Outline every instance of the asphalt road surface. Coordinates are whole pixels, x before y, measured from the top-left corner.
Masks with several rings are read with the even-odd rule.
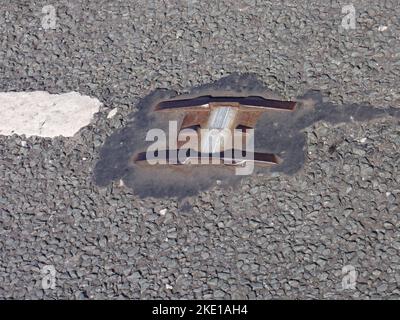
[[[95,186],[92,177],[102,143],[116,130],[125,126],[138,101],[157,87],[186,92],[193,86],[209,83],[234,73],[254,73],[270,88],[287,99],[299,96],[311,89],[320,90],[325,100],[338,104],[368,104],[378,108],[399,108],[400,40],[400,8],[396,0],[330,1],[255,1],[125,1],[48,1],[0,0],[0,92],[44,90],[55,94],[75,91],[98,99],[104,104],[91,123],[71,138],[26,137],[22,135],[0,136],[0,297],[29,299],[48,298],[82,299],[119,298],[143,299],[196,298],[206,299],[327,298],[400,298],[400,190],[399,159],[400,137],[399,119],[387,118],[369,122],[335,125],[319,122],[306,130],[307,158],[301,171],[291,176],[279,173],[245,177],[235,191],[216,186],[189,199],[191,210],[184,210],[175,198],[140,198],[117,181],[107,187]],[[106,117],[116,107],[117,115]]]

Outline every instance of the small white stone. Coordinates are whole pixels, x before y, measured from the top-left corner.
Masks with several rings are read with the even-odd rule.
[[[359,139],[360,143],[365,143],[367,139],[368,138],[363,137],[365,138],[361,138],[360,141]]]
[[[85,157],[83,157],[82,160],[85,161],[88,159]]]
[[[119,180],[119,185],[118,183],[119,187],[123,187],[124,185],[124,183],[122,179]]]
[[[171,286],[172,285],[166,284],[166,288],[167,290],[171,290],[174,288]]]
[[[378,31],[382,32],[388,29],[388,27],[386,26],[379,26]]]
[[[176,34],[176,38],[178,39],[182,37],[183,33],[184,33],[183,30],[178,30]]]
[[[167,209],[163,209],[159,211],[159,213],[162,217],[163,216],[167,213]]]
[[[386,192],[386,196],[389,197],[391,194],[391,192]]]
[[[26,147],[27,144],[26,141],[21,141],[21,145],[22,147]]]
[[[112,118],[117,114],[118,110],[118,108],[115,108],[113,109],[108,113],[107,118],[108,119]]]

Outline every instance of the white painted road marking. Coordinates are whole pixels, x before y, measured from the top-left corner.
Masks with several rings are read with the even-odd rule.
[[[16,134],[30,136],[53,137],[60,136],[71,137],[83,127],[89,124],[92,119],[94,114],[98,112],[102,104],[99,100],[87,96],[83,96],[76,92],[72,92],[63,94],[52,94],[42,91],[36,91],[34,92],[10,92],[0,93],[0,108],[1,112],[0,123],[0,135],[9,135]]]

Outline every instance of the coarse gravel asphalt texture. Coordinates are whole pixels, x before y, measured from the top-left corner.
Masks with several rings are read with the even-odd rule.
[[[353,2],[357,19],[355,29],[342,29],[343,8],[350,1],[191,1],[189,7],[186,1],[51,1],[57,12],[56,30],[42,29],[42,9],[48,1],[0,0],[0,92],[44,90],[53,93],[76,91],[99,99],[104,105],[90,125],[82,129],[72,138],[47,138],[0,135],[0,297],[4,299],[64,298],[69,299],[155,299],[223,299],[400,298],[400,232],[399,119],[386,118],[371,122],[332,125],[320,122],[306,130],[308,153],[303,169],[292,177],[282,174],[252,176],[242,179],[235,193],[217,186],[190,199],[191,211],[182,210],[176,199],[141,199],[117,181],[105,188],[96,187],[92,179],[93,169],[99,158],[99,150],[108,136],[127,124],[127,115],[133,111],[138,100],[157,88],[166,88],[185,93],[190,87],[211,82],[234,73],[254,73],[271,89],[290,100],[312,89],[320,90],[326,100],[339,104],[370,104],[377,108],[399,107],[400,39],[400,8],[397,1],[367,0]],[[42,267],[55,266],[55,289],[42,289]],[[118,107],[118,115],[109,120],[106,114]]]

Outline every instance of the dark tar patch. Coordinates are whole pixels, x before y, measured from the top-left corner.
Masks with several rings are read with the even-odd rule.
[[[156,90],[141,100],[137,106],[138,111],[130,114],[131,120],[127,126],[115,132],[107,139],[100,152],[100,158],[94,169],[94,181],[99,186],[105,186],[121,178],[126,186],[133,189],[135,194],[141,197],[152,197],[156,198],[169,197],[176,198],[180,200],[194,195],[213,186],[219,180],[222,186],[235,188],[244,176],[237,176],[231,167],[204,165],[206,166],[138,166],[131,159],[136,153],[145,151],[152,142],[146,142],[145,138],[149,129],[158,128],[168,132],[168,120],[178,120],[174,114],[157,114],[153,112],[156,105],[162,101],[176,99],[188,99],[201,96],[224,96],[235,97],[260,96],[269,99],[284,99],[270,90],[252,74],[234,74],[212,83],[193,88],[188,94],[180,95],[175,91],[160,89]],[[400,117],[400,109],[391,107],[385,108],[376,108],[372,106],[355,104],[345,105],[336,105],[332,103],[323,101],[321,93],[317,91],[310,91],[294,100],[298,103],[294,112],[267,111],[260,118],[255,128],[255,152],[276,153],[284,162],[269,168],[259,168],[255,167],[254,174],[258,172],[281,172],[292,176],[303,167],[306,157],[307,148],[304,130],[317,122],[322,121],[332,124],[365,121],[386,117]]]

